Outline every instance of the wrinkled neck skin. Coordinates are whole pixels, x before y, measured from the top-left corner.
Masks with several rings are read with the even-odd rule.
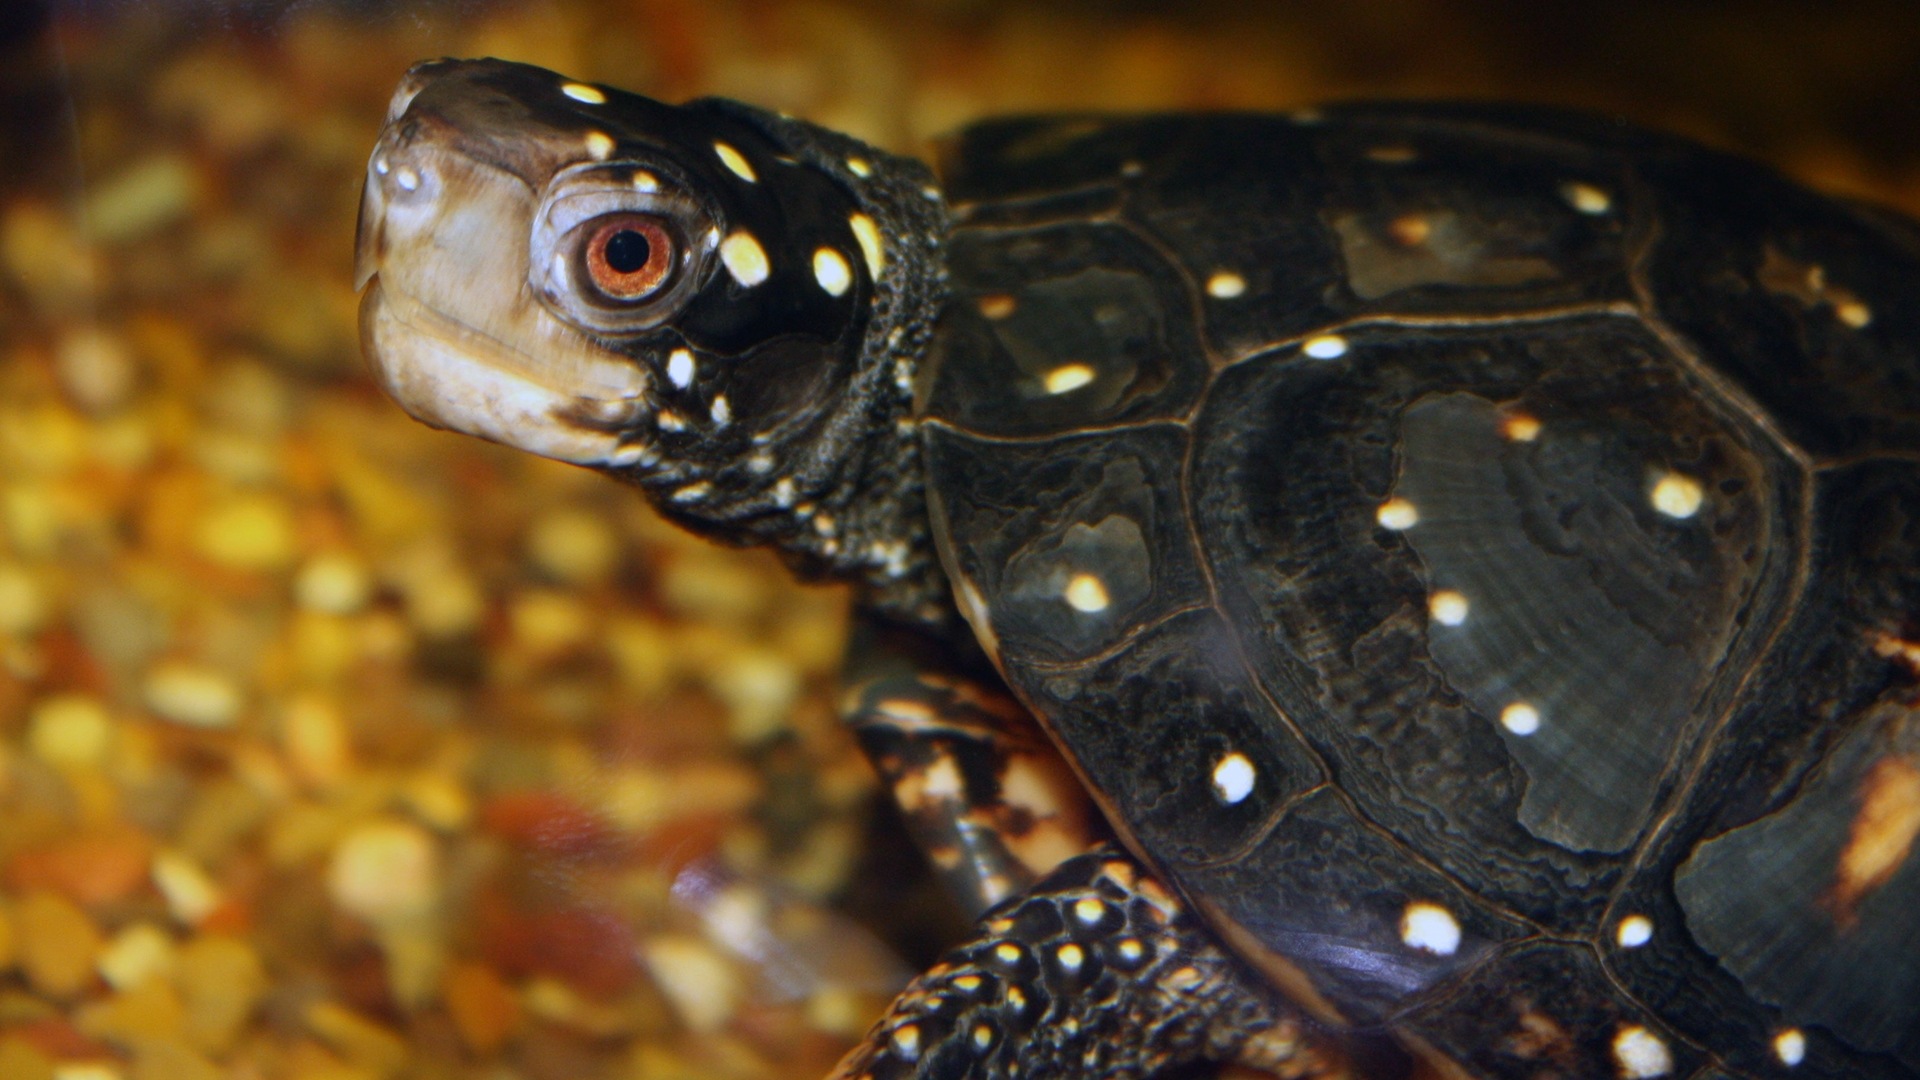
[[[838,133],[727,100],[696,102],[759,128],[803,162],[841,178],[880,228],[889,260],[860,340],[859,361],[832,403],[799,428],[767,435],[760,453],[709,465],[669,460],[627,468],[602,468],[646,489],[665,517],[724,544],[773,547],[802,579],[846,581],[856,586],[861,603],[888,618],[946,632],[959,622],[930,534],[920,441],[913,418],[913,388],[917,367],[929,349],[947,277],[940,253],[949,223],[930,171],[918,161],[889,155]],[[696,501],[677,496],[699,481],[709,482],[711,494]],[[860,178],[849,172],[848,159],[868,162],[872,175]]]

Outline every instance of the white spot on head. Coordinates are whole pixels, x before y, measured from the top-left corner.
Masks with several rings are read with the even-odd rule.
[[[1462,930],[1455,918],[1445,907],[1427,902],[1413,902],[1404,909],[1400,927],[1402,940],[1409,947],[1443,956],[1453,955],[1461,944]]]
[[[585,147],[588,154],[593,160],[604,161],[612,154],[616,144],[612,137],[602,132],[592,131],[585,136]]]
[[[737,230],[726,237],[720,244],[720,252],[723,263],[733,278],[742,286],[752,287],[766,280],[770,273],[770,267],[764,250],[753,236],[744,230]]]
[[[847,168],[857,176],[864,178],[871,176],[871,165],[866,159],[856,156],[849,156],[845,161]]]
[[[843,257],[831,248],[821,247],[813,255],[813,269],[818,283],[828,294],[836,297],[844,295],[852,283],[852,271]]]
[[[1855,329],[1862,329],[1872,321],[1872,312],[1868,305],[1858,300],[1845,300],[1836,304],[1834,309],[1837,318],[1846,325]]]
[[[1317,359],[1333,359],[1345,355],[1349,347],[1346,338],[1330,334],[1317,336],[1309,339],[1304,343],[1302,350],[1306,356]]]
[[[662,430],[672,432],[680,432],[685,431],[687,426],[685,421],[677,412],[663,409],[656,412],[656,424]]]
[[[1531,442],[1537,439],[1542,429],[1542,423],[1536,418],[1526,413],[1510,413],[1501,420],[1501,433],[1504,438],[1517,442]]]
[[[1418,154],[1412,147],[1404,145],[1385,145],[1372,148],[1366,151],[1366,157],[1374,162],[1388,164],[1405,164],[1417,160]]]
[[[1516,702],[1504,707],[1499,720],[1505,728],[1516,735],[1527,736],[1535,733],[1540,726],[1541,716],[1535,707],[1525,702]]]
[[[755,171],[747,160],[737,149],[722,141],[716,141],[712,144],[716,154],[727,169],[742,179],[751,182],[756,182],[757,178]]]
[[[1612,1043],[1613,1054],[1624,1080],[1647,1080],[1669,1074],[1673,1067],[1671,1054],[1663,1040],[1644,1027],[1637,1025],[1625,1025],[1619,1029]]]
[[[879,280],[885,265],[884,250],[879,230],[872,218],[865,214],[856,212],[850,215],[849,224],[860,246],[871,277],[875,282]]]
[[[1648,943],[1651,939],[1654,927],[1650,917],[1638,914],[1632,914],[1622,919],[1616,930],[1616,939],[1621,948],[1638,948]]]
[[[1131,178],[1140,176],[1145,172],[1144,167],[1139,161],[1129,160],[1122,163],[1119,170],[1122,176]]]
[[[561,88],[562,93],[568,97],[584,103],[597,105],[606,103],[607,99],[604,93],[596,87],[578,83],[565,83]]]
[[[771,455],[764,453],[756,453],[748,457],[747,464],[749,471],[756,475],[764,475],[770,472],[774,465],[774,460]]]
[[[703,500],[711,490],[710,483],[702,481],[680,488],[671,495],[671,501],[678,503],[689,503]]]
[[[1806,1050],[1806,1040],[1803,1032],[1797,1028],[1788,1028],[1777,1033],[1772,1042],[1775,1054],[1782,1063],[1789,1067],[1795,1067],[1804,1061]]]
[[[1076,610],[1085,613],[1095,613],[1105,610],[1111,603],[1105,584],[1096,575],[1082,572],[1073,574],[1063,591],[1063,596],[1067,603]]]
[[[726,426],[731,420],[730,406],[725,395],[715,397],[710,409],[710,418],[716,426]]]
[[[1600,188],[1581,182],[1568,182],[1562,186],[1561,193],[1568,203],[1580,213],[1591,215],[1599,215],[1607,213],[1611,208],[1611,196]]]
[[[1700,484],[1691,478],[1678,473],[1668,472],[1660,477],[1651,491],[1650,500],[1655,509],[1661,513],[1677,519],[1684,519],[1692,516],[1699,510],[1704,500],[1704,492]]]
[[[1219,759],[1212,772],[1212,781],[1215,794],[1222,801],[1230,805],[1240,803],[1252,793],[1256,779],[1256,770],[1248,758],[1236,751],[1228,753]]]
[[[644,193],[654,193],[659,191],[660,187],[658,179],[653,173],[638,169],[632,176],[631,183],[634,190]]]
[[[777,505],[784,508],[792,506],[796,496],[795,485],[791,478],[783,477],[773,485],[772,494]]]
[[[1419,522],[1419,514],[1414,504],[1404,498],[1394,497],[1384,502],[1377,508],[1376,519],[1379,525],[1388,529],[1398,531],[1411,528]]]
[[[389,173],[390,167],[387,157],[382,156],[374,158],[373,165],[374,171],[379,175],[384,176]]]
[[[641,444],[633,443],[621,446],[608,458],[607,463],[617,467],[623,467],[637,464],[647,456],[647,448]]]
[[[672,351],[669,356],[667,371],[669,379],[675,387],[685,389],[693,382],[696,372],[695,358],[689,349],[680,348]]]
[[[1092,367],[1084,363],[1070,363],[1051,369],[1044,377],[1044,386],[1050,394],[1063,394],[1087,385],[1094,381],[1096,374]]]
[[[1440,590],[1433,593],[1430,599],[1430,614],[1433,620],[1445,626],[1459,626],[1466,620],[1469,610],[1469,602],[1463,594],[1454,590]]]
[[[410,192],[417,190],[421,182],[418,172],[407,166],[403,166],[394,173],[395,182],[402,190]]]
[[[1246,282],[1241,275],[1227,271],[1218,271],[1209,278],[1206,284],[1206,290],[1210,296],[1220,299],[1229,299],[1239,297],[1245,292]]]

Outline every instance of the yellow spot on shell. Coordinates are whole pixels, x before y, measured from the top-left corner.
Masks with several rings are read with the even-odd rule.
[[[1580,182],[1570,182],[1562,186],[1562,195],[1570,205],[1580,213],[1591,215],[1606,214],[1611,208],[1611,196],[1601,189],[1592,185]]]
[[[592,131],[585,136],[585,145],[587,153],[593,160],[604,161],[611,155],[616,145],[611,136],[599,131]]]
[[[1404,247],[1414,247],[1424,244],[1430,237],[1432,230],[1431,222],[1422,214],[1405,214],[1396,218],[1388,224],[1387,232],[1394,241]]]
[[[605,104],[607,99],[604,93],[597,88],[589,85],[577,83],[566,83],[561,88],[563,94],[572,99],[589,104]]]
[[[1110,597],[1104,584],[1097,576],[1087,573],[1076,573],[1070,579],[1063,594],[1068,604],[1082,613],[1095,613],[1105,610],[1111,603]]]
[[[871,278],[878,282],[885,267],[885,255],[880,231],[872,218],[865,214],[857,212],[849,216],[849,224],[861,249]]]
[[[1517,702],[1507,705],[1502,711],[1500,721],[1505,728],[1514,734],[1522,736],[1533,735],[1538,729],[1541,722],[1540,712],[1533,706],[1525,702]]]
[[[1083,363],[1070,363],[1051,369],[1044,377],[1045,388],[1051,394],[1063,394],[1087,385],[1094,381],[1096,374],[1092,367]]]
[[[1837,318],[1843,323],[1855,329],[1865,328],[1871,322],[1872,316],[1871,309],[1864,303],[1857,300],[1845,300],[1836,303],[1834,310]]]
[[[1375,518],[1380,526],[1391,530],[1399,531],[1411,528],[1419,522],[1419,514],[1414,504],[1403,498],[1394,497],[1379,505]]]
[[[1018,946],[1003,942],[995,947],[994,954],[997,959],[1005,963],[1016,963],[1021,959],[1022,953]]]
[[[890,1042],[893,1050],[905,1061],[912,1062],[917,1060],[921,1050],[919,1027],[912,1024],[905,1024],[893,1030],[890,1036]]]
[[[1848,843],[1841,853],[1829,902],[1837,917],[1844,923],[1850,922],[1859,903],[1871,892],[1882,886],[1905,864],[1920,836],[1920,759],[1896,755],[1882,758],[1869,770],[1858,792],[1858,810],[1851,825]]]
[[[1704,490],[1698,482],[1679,473],[1669,472],[1660,477],[1653,489],[1650,497],[1653,507],[1663,514],[1678,519],[1685,519],[1697,513],[1704,500]]]
[[[1637,1025],[1625,1025],[1619,1029],[1612,1043],[1613,1053],[1621,1076],[1626,1080],[1648,1080],[1669,1074],[1673,1067],[1671,1053],[1662,1039],[1644,1027]]]
[[[1231,299],[1243,295],[1246,289],[1246,282],[1241,275],[1227,271],[1220,271],[1213,274],[1206,283],[1206,290],[1210,296],[1220,299]]]
[[[1622,948],[1638,948],[1648,943],[1651,939],[1654,928],[1651,919],[1644,915],[1632,914],[1622,919],[1616,930],[1616,940]]]
[[[1056,951],[1056,957],[1060,964],[1069,971],[1077,970],[1083,965],[1085,957],[1084,950],[1080,945],[1073,943],[1068,943],[1060,946]]]
[[[1075,917],[1082,923],[1091,924],[1100,920],[1104,915],[1106,908],[1105,903],[1097,898],[1087,897],[1076,901],[1073,908]]]
[[[1017,302],[1013,296],[1005,294],[992,294],[978,298],[976,305],[981,314],[987,319],[996,320],[1004,319],[1016,310]]]
[[[1221,756],[1211,773],[1215,795],[1227,804],[1238,804],[1251,794],[1255,784],[1257,773],[1251,761],[1238,751]]]
[[[1772,1043],[1776,1057],[1786,1066],[1795,1067],[1804,1061],[1806,1050],[1806,1040],[1803,1032],[1797,1028],[1790,1028],[1781,1031],[1775,1035]]]
[[[757,175],[748,160],[735,148],[725,142],[717,141],[712,145],[716,154],[727,169],[742,179],[751,182],[757,182]]]
[[[1470,605],[1466,597],[1460,592],[1453,590],[1439,590],[1432,594],[1429,605],[1431,617],[1434,621],[1446,626],[1458,626],[1464,623],[1468,615]]]
[[[864,178],[871,176],[871,165],[866,159],[856,156],[851,156],[846,159],[847,168],[857,176]]]
[[[770,273],[770,266],[763,248],[750,233],[740,230],[730,234],[721,242],[720,251],[722,261],[733,278],[742,286],[751,287],[765,281]]]
[[[1537,439],[1542,429],[1542,424],[1537,418],[1525,413],[1511,413],[1503,418],[1501,424],[1501,433],[1504,438],[1517,442],[1531,442]]]
[[[1308,339],[1301,349],[1307,356],[1317,359],[1333,359],[1345,355],[1349,347],[1346,339],[1338,335],[1322,335]]]
[[[814,252],[813,269],[818,283],[828,294],[837,297],[845,294],[852,282],[852,271],[843,257],[831,248],[823,247]]]
[[[1402,941],[1411,948],[1443,956],[1450,956],[1458,950],[1462,936],[1461,928],[1454,916],[1444,907],[1428,902],[1414,902],[1405,907],[1400,927]]]

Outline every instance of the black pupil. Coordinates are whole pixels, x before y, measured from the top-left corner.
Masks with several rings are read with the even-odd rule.
[[[605,259],[608,266],[618,273],[627,274],[640,270],[647,265],[652,250],[645,235],[633,230],[623,230],[608,238],[605,247]]]

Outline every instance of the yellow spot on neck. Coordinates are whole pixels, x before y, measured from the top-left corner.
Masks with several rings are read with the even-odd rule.
[[[597,105],[606,103],[607,98],[604,93],[597,88],[589,85],[577,83],[566,83],[561,88],[562,92],[568,97],[584,103]]]
[[[1562,195],[1575,210],[1583,214],[1598,215],[1607,213],[1611,207],[1611,197],[1604,191],[1592,185],[1580,182],[1569,182],[1562,187]]]
[[[612,154],[616,144],[612,137],[603,132],[593,131],[587,134],[585,138],[585,147],[588,154],[593,160],[604,161]]]

